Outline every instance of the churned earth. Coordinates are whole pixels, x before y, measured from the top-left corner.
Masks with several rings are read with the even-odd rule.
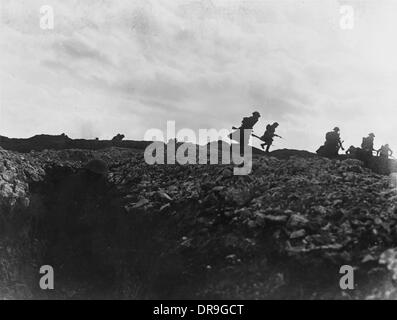
[[[397,296],[393,278],[397,275],[396,259],[397,235],[397,193],[389,175],[378,175],[365,167],[357,159],[331,160],[300,152],[254,157],[252,174],[245,176],[233,176],[233,165],[149,165],[145,163],[142,150],[114,148],[99,150],[47,150],[24,153],[0,150],[0,298],[7,299],[156,299],[189,298],[230,299],[391,299]],[[79,221],[63,225],[57,222],[65,212],[63,203],[77,201],[59,196],[62,184],[78,172],[92,158],[101,158],[109,163],[108,189],[86,197],[81,205],[90,213],[89,228],[80,228]],[[55,268],[55,290],[45,292],[39,288],[40,266],[49,264]],[[341,290],[339,285],[341,265],[354,266],[355,290]]]

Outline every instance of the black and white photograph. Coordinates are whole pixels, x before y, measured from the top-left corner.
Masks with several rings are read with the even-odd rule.
[[[247,315],[250,300],[397,300],[397,157],[397,40],[397,0],[0,0],[0,300],[127,300],[152,302],[144,318],[189,318],[218,314],[230,319]]]

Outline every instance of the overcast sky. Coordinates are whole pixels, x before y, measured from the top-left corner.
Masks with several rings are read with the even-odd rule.
[[[40,133],[56,134],[65,133],[74,138],[95,138],[108,139],[120,132],[130,139],[141,140],[149,128],[165,128],[167,120],[175,120],[178,128],[230,128],[241,123],[241,119],[256,110],[263,115],[255,130],[259,135],[268,122],[280,122],[279,132],[286,140],[276,140],[276,147],[315,150],[324,142],[325,132],[339,125],[346,146],[361,144],[361,137],[372,131],[376,133],[376,146],[387,142],[397,150],[396,118],[397,114],[397,1],[372,1],[287,1],[238,1],[112,0],[47,1],[25,0],[1,0],[0,63],[1,106],[0,113],[0,134],[12,137],[27,137]],[[40,29],[40,7],[44,4],[52,6],[54,13],[54,30]],[[341,29],[341,5],[351,5],[354,10],[354,29]]]

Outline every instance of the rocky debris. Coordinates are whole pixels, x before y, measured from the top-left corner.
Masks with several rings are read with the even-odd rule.
[[[0,214],[2,214],[2,208],[7,207],[13,207],[19,204],[25,207],[29,206],[29,198],[28,193],[29,189],[28,185],[28,181],[39,181],[44,176],[44,171],[41,167],[36,165],[35,161],[29,157],[24,157],[4,150],[0,150]]]
[[[40,152],[35,151],[25,154],[20,154],[15,152],[4,150],[0,150],[0,211],[3,204],[12,208],[18,204],[22,204],[23,206],[27,207],[29,203],[29,183],[41,181],[44,179],[47,169],[53,166],[69,167],[75,170],[81,168],[86,162],[97,157],[117,165],[119,161],[128,161],[128,153],[132,154],[132,151],[123,149],[111,148],[98,153],[93,151],[71,150],[63,150],[59,151],[47,150]]]
[[[37,270],[35,269],[42,245],[40,240],[32,237],[36,227],[34,220],[38,216],[43,215],[45,209],[42,203],[44,195],[32,193],[32,186],[42,183],[45,187],[45,180],[51,178],[47,175],[54,168],[60,168],[70,172],[77,172],[89,160],[95,158],[101,158],[116,166],[123,162],[128,161],[131,157],[127,154],[133,154],[131,150],[112,148],[97,153],[87,150],[63,150],[59,151],[47,150],[40,152],[34,151],[22,154],[6,150],[0,148],[0,298],[32,298],[32,292],[29,282],[36,278]],[[20,270],[24,270],[29,274],[22,274]]]
[[[341,263],[359,265],[370,254],[379,256],[383,250],[394,244],[397,239],[396,193],[389,188],[389,177],[379,175],[363,167],[361,161],[350,159],[341,161],[314,157],[301,158],[292,156],[285,160],[269,157],[255,159],[252,176],[238,177],[224,173],[231,172],[231,166],[146,166],[141,160],[119,168],[115,175],[127,176],[121,187],[130,190],[128,197],[134,210],[137,203],[149,210],[163,211],[166,205],[168,211],[184,214],[179,208],[194,208],[191,214],[191,222],[194,226],[189,234],[192,248],[211,252],[222,247],[234,251],[230,254],[247,255],[256,251],[255,245],[246,246],[246,242],[237,240],[232,243],[211,239],[211,233],[215,233],[226,226],[237,236],[246,227],[249,231],[245,234],[253,243],[257,243],[259,238],[265,235],[273,238],[272,250],[276,250],[280,256],[290,256],[303,261],[307,258],[317,261],[329,261],[337,265]],[[164,190],[172,199],[172,203],[168,205],[170,200],[159,196],[159,190]],[[136,202],[144,195],[145,201]],[[208,247],[203,249],[204,243],[208,243]],[[134,213],[141,214],[141,210]]]
[[[255,280],[255,288],[246,283],[238,293],[230,293],[231,285],[220,289],[216,283],[206,282],[206,289],[197,289],[198,297],[210,289],[224,297],[262,297],[280,292],[290,284],[286,279],[291,278],[296,266],[319,268],[324,265],[337,267],[343,264],[352,264],[363,274],[368,275],[380,268],[386,276],[388,269],[394,270],[394,265],[381,254],[397,245],[397,193],[390,186],[389,177],[376,174],[366,168],[357,160],[332,160],[310,156],[304,157],[290,156],[282,160],[272,156],[255,158],[252,175],[246,176],[233,176],[233,165],[146,165],[142,153],[120,148],[112,148],[99,151],[81,150],[42,151],[23,154],[0,150],[0,216],[7,214],[4,208],[29,207],[30,200],[29,183],[44,180],[49,167],[62,166],[77,170],[89,159],[98,158],[106,160],[110,165],[109,181],[117,187],[117,191],[122,197],[126,216],[153,219],[173,219],[172,228],[177,237],[169,242],[170,252],[184,257],[192,273],[225,276],[227,270],[237,272],[243,266],[261,265],[266,262],[266,270],[274,269],[274,275],[256,275],[249,273]],[[278,283],[277,290],[258,284],[271,278]],[[301,276],[312,285],[318,280],[311,277],[311,273],[303,272]],[[379,293],[357,292],[360,297],[372,296],[379,297]],[[306,295],[320,294],[311,292],[308,285]],[[286,263],[279,268],[277,259]]]
[[[379,263],[387,265],[387,269],[391,271],[393,275],[392,276],[393,280],[397,280],[397,250],[394,248],[390,249],[389,249],[382,253],[379,259]]]

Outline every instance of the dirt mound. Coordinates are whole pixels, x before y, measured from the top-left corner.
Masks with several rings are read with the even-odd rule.
[[[284,151],[275,152],[278,157],[271,156],[254,158],[253,173],[247,176],[233,176],[233,165],[146,165],[142,153],[126,149],[113,148],[99,151],[68,150],[35,152],[20,154],[2,150],[0,167],[0,218],[3,222],[0,231],[0,255],[3,262],[0,266],[0,295],[5,298],[26,297],[46,298],[43,292],[37,290],[37,266],[48,263],[49,256],[59,266],[69,261],[69,269],[62,269],[57,292],[48,297],[64,298],[110,297],[117,298],[331,298],[383,298],[395,295],[392,279],[393,254],[388,254],[388,264],[378,264],[385,261],[384,251],[397,246],[397,192],[390,188],[389,177],[376,174],[366,168],[357,160],[328,160],[308,153]],[[110,164],[109,182],[111,192],[101,194],[99,198],[109,197],[111,206],[103,211],[99,200],[87,195],[83,201],[89,212],[102,212],[90,216],[83,228],[72,220],[65,234],[90,227],[90,240],[80,236],[77,231],[71,244],[63,245],[62,239],[55,243],[47,231],[58,220],[57,199],[64,181],[72,181],[85,162],[93,158],[102,158]],[[339,267],[346,264],[356,267],[357,290],[348,293],[339,291]],[[91,260],[81,258],[87,242],[92,243]],[[56,248],[64,248],[63,256],[54,256],[48,254]],[[106,226],[112,226],[110,234]]]
[[[32,151],[42,151],[47,149],[56,150],[78,149],[91,150],[99,150],[114,147],[118,147],[142,150],[146,148],[151,142],[144,141],[122,140],[118,139],[114,140],[80,139],[72,139],[65,135],[47,135],[43,134],[41,135],[37,135],[26,139],[10,138],[4,136],[0,136],[0,147],[1,147],[7,150],[28,153]]]
[[[283,149],[278,149],[280,150],[275,150],[271,152],[270,151],[270,155],[280,159],[287,159],[293,156],[301,157],[302,158],[306,158],[317,157],[317,155],[313,153],[303,150]]]

